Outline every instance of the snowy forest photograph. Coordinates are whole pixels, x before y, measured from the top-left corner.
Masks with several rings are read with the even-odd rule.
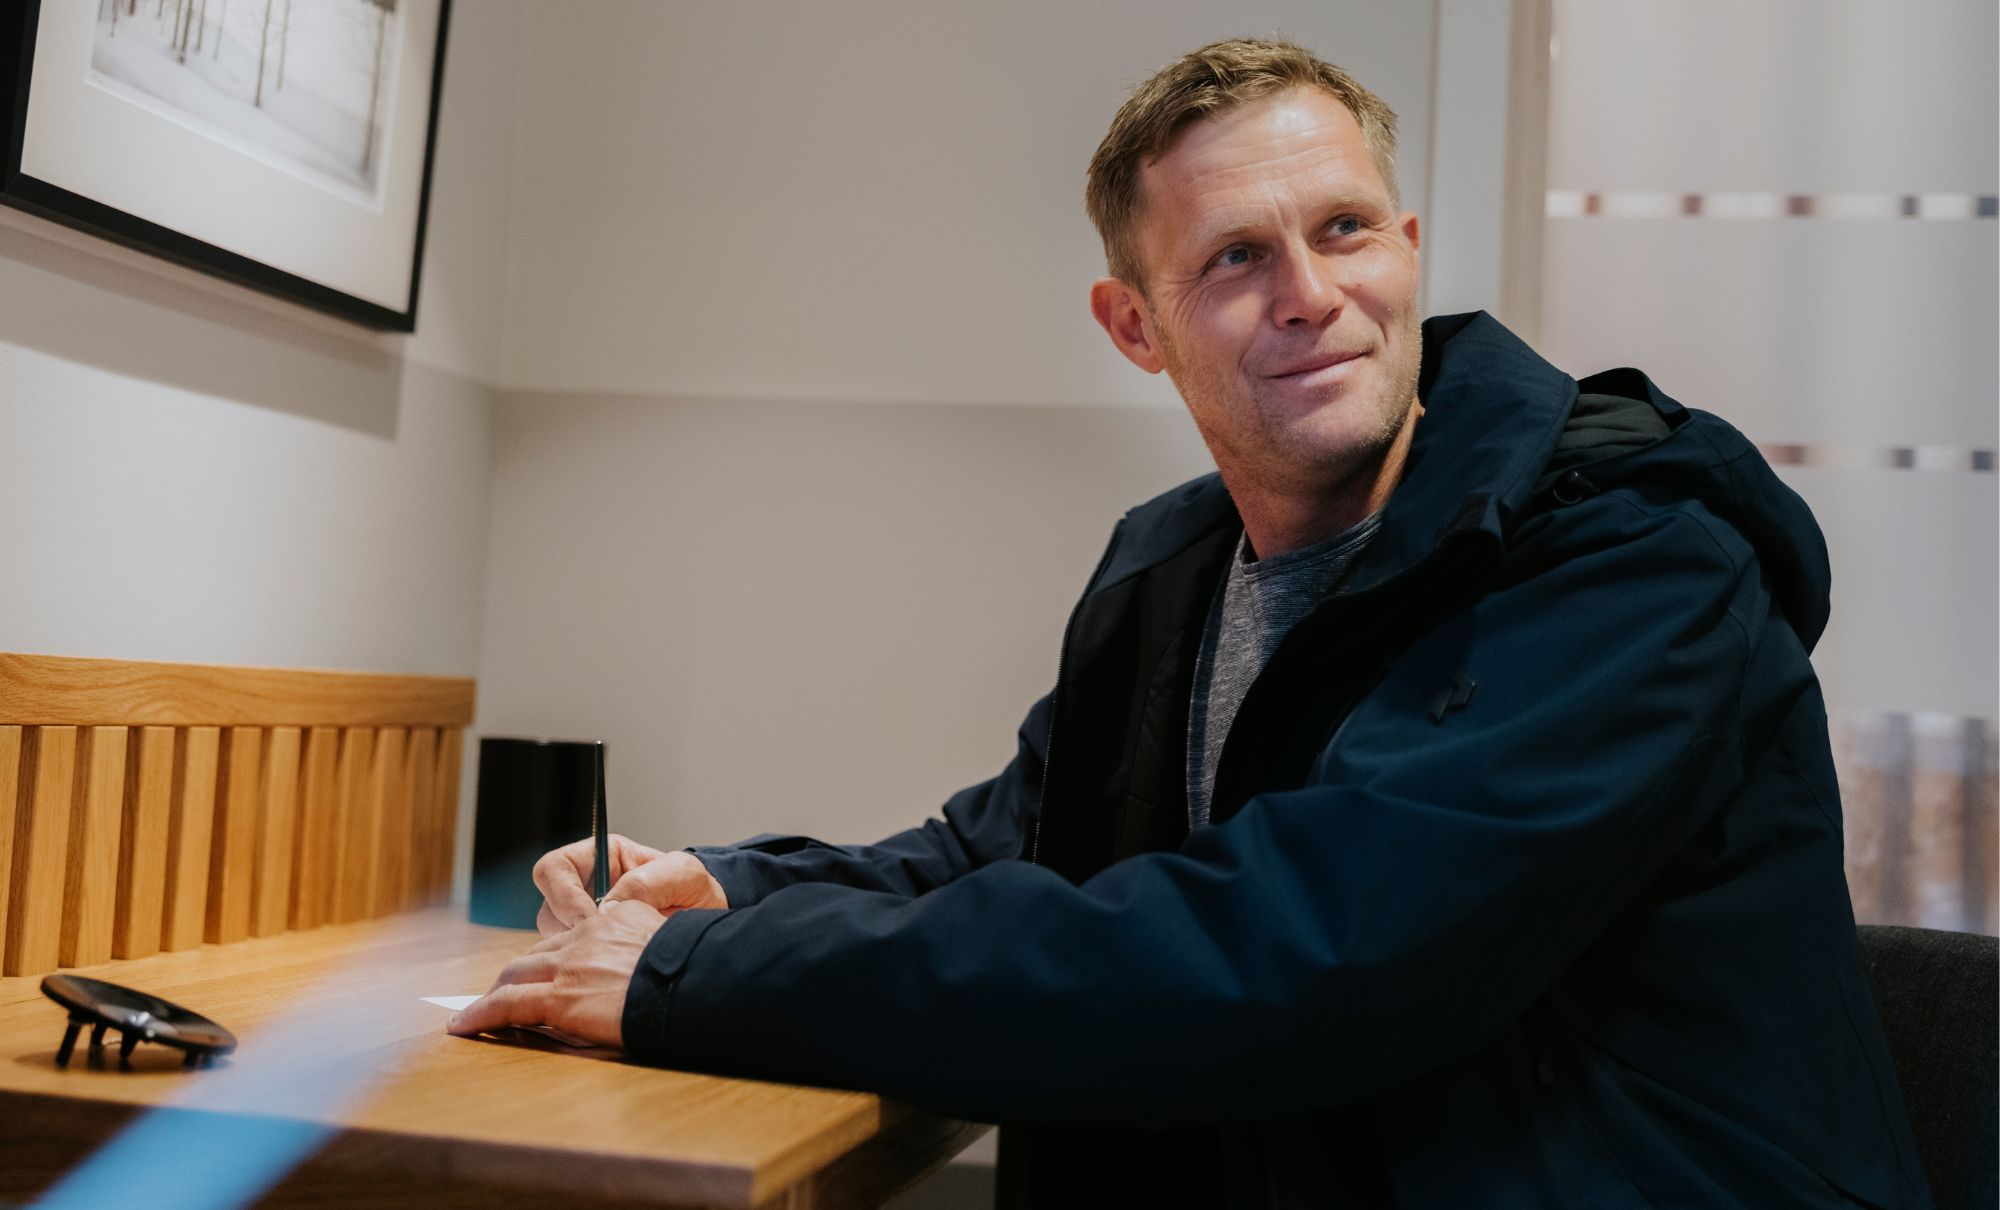
[[[376,199],[386,149],[383,145],[393,105],[399,43],[398,0],[77,0],[97,6],[91,61],[92,82],[142,97],[147,105],[261,159]]]

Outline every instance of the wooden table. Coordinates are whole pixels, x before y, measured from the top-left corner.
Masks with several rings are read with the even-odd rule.
[[[54,1066],[66,1014],[40,993],[38,977],[0,978],[0,1198],[30,1198],[148,1107],[215,1137],[161,1182],[197,1180],[203,1164],[227,1165],[232,1126],[277,1119],[324,1124],[327,1142],[259,1205],[563,1206],[806,1207],[873,1205],[932,1170],[976,1138],[984,1127],[929,1117],[874,1095],[717,1077],[639,1066],[610,1051],[577,1051],[526,1033],[506,1040],[453,1038],[443,1031],[448,1012],[420,997],[481,993],[504,962],[530,945],[534,934],[473,926],[449,909],[91,966],[77,971],[133,986],[203,1013],[235,1031],[242,1044],[210,1069],[183,1070],[178,1050],[141,1044],[128,1071],[118,1069],[115,1041],[94,1058],[81,1045],[67,1070]]]

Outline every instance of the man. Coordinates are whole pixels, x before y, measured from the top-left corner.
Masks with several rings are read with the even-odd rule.
[[[1393,114],[1341,71],[1284,42],[1234,41],[1204,48],[1165,69],[1127,101],[1092,164],[1088,199],[1112,272],[1092,288],[1092,312],[1127,359],[1176,383],[1219,469],[1126,515],[1067,628],[1057,688],[1028,714],[1014,763],[921,827],[861,848],[779,836],[668,855],[620,840],[605,907],[584,892],[588,848],[559,849],[538,867],[548,937],[451,1025],[457,1033],[544,1022],[662,1063],[880,1091],[945,1115],[1000,1122],[1003,1205],[1925,1206],[1929,1200],[1859,965],[1823,711],[1806,652],[1826,621],[1826,552],[1809,514],[1733,428],[1671,401],[1635,370],[1574,382],[1482,314],[1417,321],[1418,222],[1395,192]]]

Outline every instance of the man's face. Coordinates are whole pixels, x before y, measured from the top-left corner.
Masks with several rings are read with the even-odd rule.
[[[1093,291],[1093,309],[1126,356],[1149,371],[1166,369],[1234,491],[1246,486],[1281,493],[1326,493],[1374,471],[1411,413],[1420,362],[1417,216],[1396,211],[1353,115],[1331,95],[1301,88],[1195,124],[1164,154],[1142,168],[1138,244],[1150,297],[1108,278]]]

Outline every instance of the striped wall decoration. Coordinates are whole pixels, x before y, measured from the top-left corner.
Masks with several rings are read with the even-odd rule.
[[[1635,190],[1619,191],[1548,190],[1544,209],[1548,218],[1608,217],[1615,218],[1657,218],[1696,217],[1726,219],[1772,219],[1781,218],[1975,220],[2000,218],[2000,196],[1951,192],[1911,194],[1871,193],[1835,193],[1802,194],[1767,191],[1719,191],[1704,193]]]
[[[1799,466],[1826,469],[1883,469],[1993,473],[1995,462],[1995,450],[1952,446],[1909,446],[1879,447],[1833,443],[1802,443],[1758,442],[1758,449],[1773,466]]]

